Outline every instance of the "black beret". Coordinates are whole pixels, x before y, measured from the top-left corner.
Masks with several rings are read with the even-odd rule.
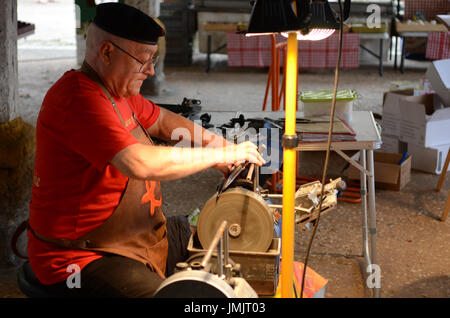
[[[129,40],[152,45],[157,44],[158,37],[165,35],[165,31],[156,21],[146,14],[139,10],[131,6],[120,3],[105,3],[97,6],[96,11],[96,15],[93,21],[98,27],[109,33]]]

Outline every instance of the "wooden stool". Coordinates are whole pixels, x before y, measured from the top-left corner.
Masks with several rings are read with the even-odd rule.
[[[440,191],[442,186],[445,179],[446,173],[447,172],[450,160],[450,148],[447,154],[444,166],[440,177],[438,181],[437,188],[438,193]],[[450,209],[450,189],[449,192],[446,202],[442,217],[441,216],[441,221],[445,221],[447,217],[448,213]]]

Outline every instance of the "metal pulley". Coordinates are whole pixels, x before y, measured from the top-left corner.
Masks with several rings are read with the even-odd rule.
[[[153,298],[256,298],[258,297],[255,291],[241,275],[239,264],[235,264],[229,257],[228,248],[228,237],[226,234],[227,224],[224,220],[220,225],[215,234],[207,252],[193,256],[185,262],[177,264],[178,271],[166,279],[162,283],[155,292]],[[213,252],[217,245],[217,253]]]
[[[239,277],[232,279],[231,283],[228,283],[216,275],[202,270],[185,270],[187,271],[178,272],[172,275],[163,282],[153,296],[155,298],[257,298],[257,295],[244,279]]]

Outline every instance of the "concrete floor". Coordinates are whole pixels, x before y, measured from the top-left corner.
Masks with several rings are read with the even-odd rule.
[[[448,247],[450,236],[450,222],[439,221],[450,184],[448,175],[440,193],[435,192],[438,176],[412,170],[411,182],[401,192],[381,190],[376,190],[377,240],[378,264],[381,270],[381,297],[450,297],[450,251]],[[204,72],[205,55],[195,55],[194,63],[191,67],[165,68],[166,79],[164,89],[160,96],[150,98],[159,103],[179,103],[184,97],[200,99],[204,110],[231,110],[236,111],[259,110],[262,104],[267,76],[267,69],[245,69],[227,68],[224,56],[214,56],[212,70],[208,74]],[[362,244],[361,211],[359,204],[339,202],[336,209],[322,217],[313,243],[309,266],[328,280],[326,297],[371,297],[371,290],[365,287],[365,268],[362,264]],[[387,64],[384,77],[379,77],[376,66],[364,66],[355,70],[342,70],[339,88],[351,88],[356,90],[359,96],[354,106],[354,110],[369,110],[381,114],[382,93],[389,89],[389,82],[395,80],[419,80],[424,74],[428,63],[414,63],[407,61],[407,71],[403,74],[392,69],[392,63]],[[28,122],[35,124],[41,101],[48,88],[68,69],[78,67],[74,58],[54,60],[19,61],[19,103],[16,111]],[[208,170],[183,179],[163,183],[164,210],[167,215],[184,214],[201,207],[214,193],[221,176],[217,171]],[[332,88],[333,71],[301,71],[299,81],[299,89],[317,89]],[[16,285],[16,269],[0,269],[0,297],[24,297]],[[311,233],[295,231],[295,259],[303,262]],[[315,165],[308,165],[312,161],[322,160],[322,156],[318,153],[300,164],[303,172],[320,176],[321,170]],[[340,167],[332,165],[331,170],[340,171]]]

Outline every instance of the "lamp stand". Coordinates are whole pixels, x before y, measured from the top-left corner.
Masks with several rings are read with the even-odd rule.
[[[285,133],[283,147],[283,202],[282,219],[282,250],[281,283],[281,296],[284,298],[293,298],[293,283],[294,241],[294,236],[295,232],[294,221],[295,216],[294,211],[296,184],[296,148],[291,145],[287,145],[286,140],[293,136],[293,140],[297,140],[295,127],[296,123],[296,108],[297,90],[298,70],[297,66],[298,62],[298,42],[296,32],[289,32],[287,46],[286,81],[286,92]]]

